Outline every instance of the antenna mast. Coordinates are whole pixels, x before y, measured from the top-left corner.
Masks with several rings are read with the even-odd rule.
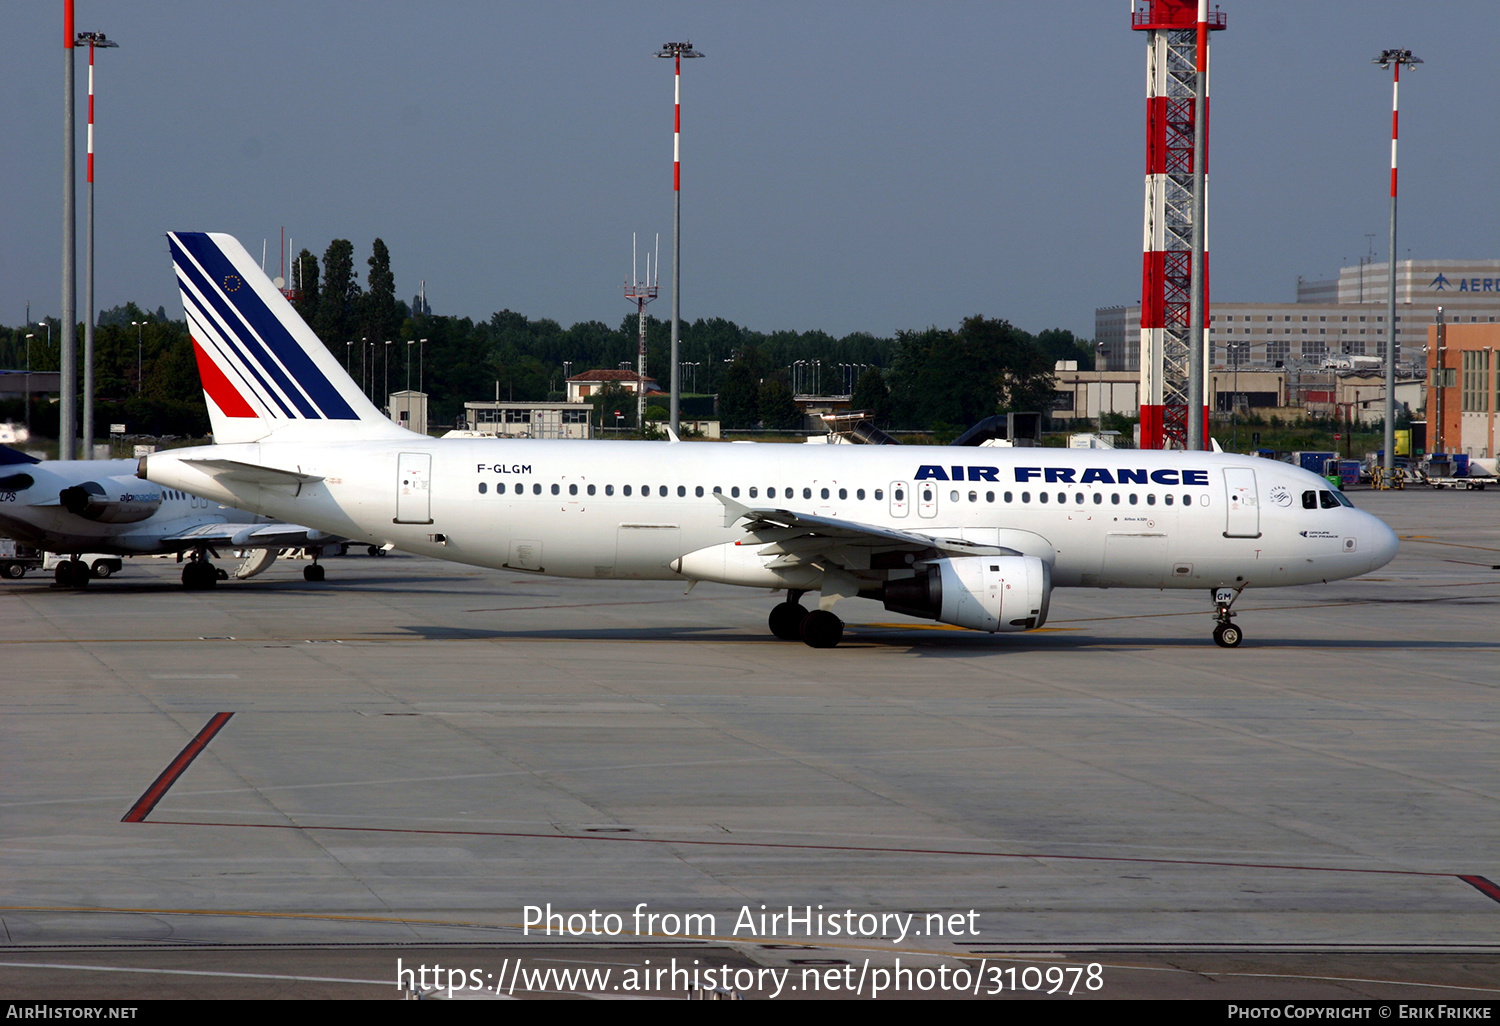
[[[658,272],[649,251],[646,256],[646,271],[644,281],[638,275],[636,256],[636,235],[632,235],[632,280],[624,286],[624,298],[636,304],[638,313],[637,410],[637,429],[643,431],[646,405],[647,329],[646,306],[658,296]],[[657,235],[657,246],[659,252],[659,235]]]

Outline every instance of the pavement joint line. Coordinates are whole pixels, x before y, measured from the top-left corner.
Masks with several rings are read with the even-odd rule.
[[[292,981],[357,984],[385,986],[392,986],[393,981],[279,974],[156,968],[20,962],[0,962],[0,967],[146,974]]]
[[[146,821],[147,825],[287,830],[303,832],[325,831],[442,836],[511,838],[541,840],[606,842],[707,847],[754,848],[819,852],[845,852],[857,854],[920,855],[981,858],[1195,866],[1299,872],[1415,877],[1457,880],[1481,889],[1470,881],[1484,878],[1447,871],[1346,867],[1126,856],[1054,854],[1043,852],[991,852],[961,849],[937,849],[704,839],[627,837],[618,835],[576,834],[308,824],[239,823],[158,819]]]

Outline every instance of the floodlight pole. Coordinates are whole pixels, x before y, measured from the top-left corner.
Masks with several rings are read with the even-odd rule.
[[[1392,122],[1390,188],[1387,338],[1385,365],[1386,402],[1383,467],[1388,477],[1394,470],[1396,360],[1395,351],[1397,342],[1395,325],[1397,244],[1397,160],[1399,77],[1402,64],[1412,66],[1423,62],[1414,56],[1410,50],[1387,49],[1371,61],[1382,68],[1393,67]]]
[[[74,16],[74,0],[64,0],[64,49],[65,57],[64,106],[62,272],[59,404],[59,459],[66,460],[77,459],[76,432],[77,377],[76,357],[76,202]]]
[[[95,377],[94,368],[95,317],[94,288],[94,244],[95,206],[94,173],[94,53],[96,48],[117,48],[118,44],[101,33],[80,32],[76,38],[78,44],[87,44],[89,52],[88,76],[86,186],[85,306],[83,376],[82,445],[84,458],[93,458]]]
[[[673,228],[673,274],[671,332],[671,373],[669,423],[674,435],[679,431],[680,372],[679,364],[680,282],[680,85],[681,61],[684,57],[697,58],[705,55],[694,50],[690,42],[677,43],[664,43],[656,57],[674,59],[674,109],[673,164],[674,215]]]

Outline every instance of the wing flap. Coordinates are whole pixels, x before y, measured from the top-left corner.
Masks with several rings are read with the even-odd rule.
[[[768,566],[777,568],[805,565],[821,558],[833,558],[840,562],[850,562],[851,549],[909,552],[932,558],[955,555],[1019,555],[1018,550],[1009,547],[953,537],[929,535],[777,508],[752,508],[716,492],[716,496],[725,507],[726,527],[740,521],[756,543],[767,546],[758,553],[778,557]],[[868,555],[852,561],[868,563]]]

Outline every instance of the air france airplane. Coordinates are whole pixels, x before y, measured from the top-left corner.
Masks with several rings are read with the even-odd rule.
[[[531,574],[586,578],[706,581],[787,592],[769,614],[772,634],[819,648],[837,645],[844,625],[833,609],[843,599],[870,598],[899,613],[987,632],[1025,631],[1043,626],[1054,587],[1200,588],[1212,595],[1216,643],[1234,648],[1243,638],[1230,608],[1244,589],[1323,582],[1356,576],[1385,565],[1397,552],[1395,533],[1310,472],[1263,459],[1198,452],[806,446],[661,442],[438,440],[406,431],[380,414],[232,236],[175,232],[170,246],[218,445],[153,453],[139,464],[143,478],[329,532],[446,560]],[[819,598],[809,611],[800,600],[815,591]]]
[[[63,587],[85,587],[95,572],[77,557],[82,552],[116,555],[189,554],[182,573],[183,586],[190,589],[212,588],[226,574],[209,561],[217,546],[255,550],[236,570],[235,576],[246,579],[269,568],[282,547],[310,547],[316,552],[324,545],[339,541],[299,526],[281,523],[178,490],[142,482],[136,475],[136,460],[46,461],[0,445],[0,534],[49,551],[73,555],[56,566],[55,581]],[[309,581],[324,580],[323,567],[315,561],[303,571]],[[14,575],[25,573],[19,564],[9,564]]]

